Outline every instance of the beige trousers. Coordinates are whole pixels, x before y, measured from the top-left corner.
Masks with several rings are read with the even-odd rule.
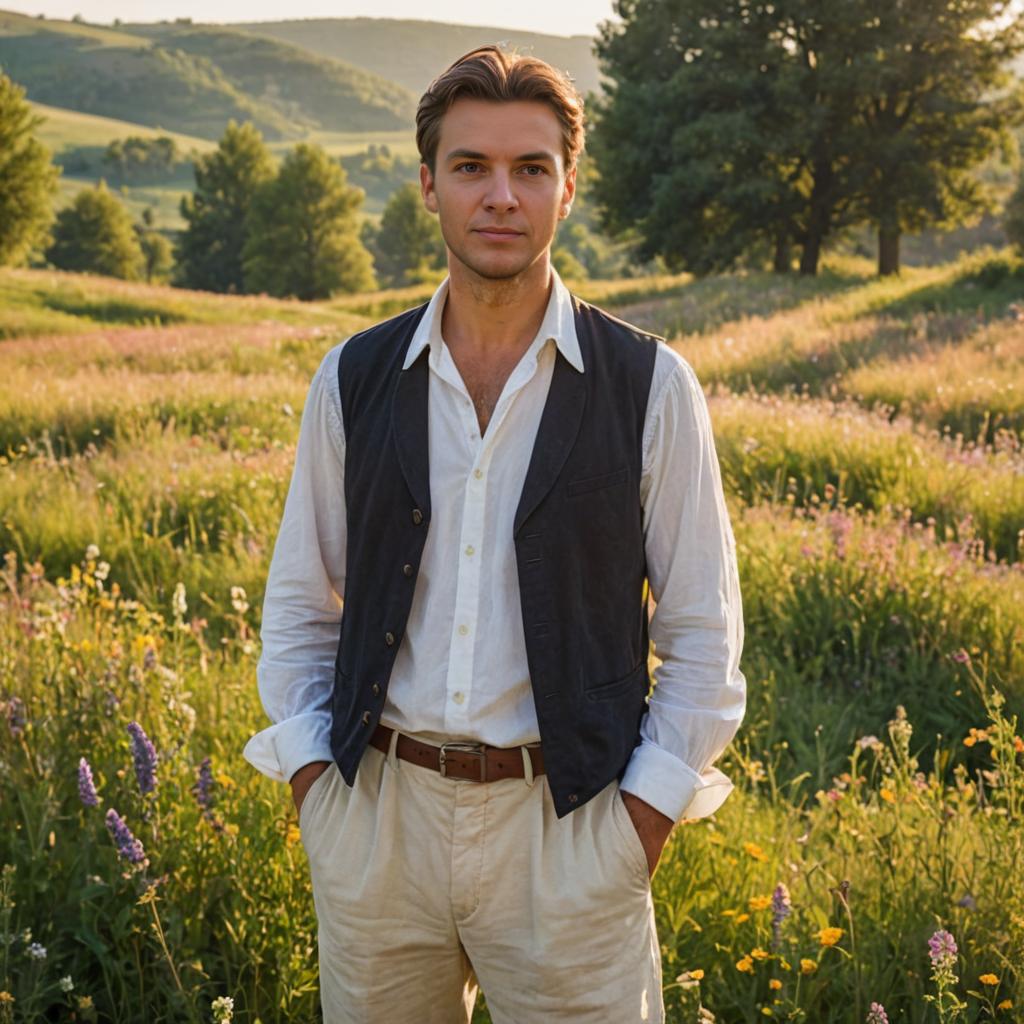
[[[353,788],[347,786],[334,763],[314,781],[301,806],[300,827],[310,866],[318,924],[321,997],[325,1024],[467,1024],[481,985],[494,1024],[662,1022],[661,967],[645,853],[614,781],[587,804],[557,820],[546,776],[481,783],[451,779],[367,747]]]

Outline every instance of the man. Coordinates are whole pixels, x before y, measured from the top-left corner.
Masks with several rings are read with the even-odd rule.
[[[745,709],[741,609],[734,548],[705,401],[691,367],[663,343],[569,295],[550,264],[556,224],[570,213],[583,137],[583,104],[567,79],[543,62],[484,47],[461,58],[430,86],[416,113],[423,201],[439,217],[450,273],[429,303],[360,333],[329,353],[314,378],[303,415],[294,473],[271,566],[264,608],[259,692],[273,725],[251,739],[244,753],[259,770],[291,784],[309,862],[318,921],[321,998],[327,1024],[469,1021],[479,983],[495,1023],[662,1021],[660,954],[649,882],[674,823],[714,812],[732,787],[712,763],[733,736]],[[648,705],[648,628],[661,661]],[[658,604],[649,625],[645,581]]]

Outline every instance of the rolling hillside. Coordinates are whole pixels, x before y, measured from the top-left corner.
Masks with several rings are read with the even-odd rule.
[[[27,90],[28,98],[38,103],[153,126],[210,139],[218,138],[229,120],[251,120],[269,140],[303,137],[310,130],[324,129],[334,131],[391,130],[411,123],[413,97],[400,87],[372,75],[285,44],[226,30],[195,30],[183,25],[157,26],[151,32],[125,30],[0,12],[0,67]]]
[[[329,131],[383,131],[412,127],[416,98],[406,88],[343,61],[321,56],[293,44],[224,27],[185,26],[178,24],[138,25],[123,26],[124,30],[152,39],[160,45],[212,63],[243,93],[278,111],[294,124]]]
[[[496,27],[479,27],[423,21],[375,18],[336,18],[244,23],[233,27],[244,28],[254,33],[290,42],[315,53],[349,62],[405,86],[418,96],[441,70],[465,52],[485,43],[501,42],[540,57],[569,72],[583,93],[599,90],[600,76],[596,61],[591,52],[592,40],[586,36],[563,37]]]

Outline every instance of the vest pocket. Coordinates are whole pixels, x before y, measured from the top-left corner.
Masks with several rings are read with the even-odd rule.
[[[643,661],[623,677],[595,686],[585,687],[585,692],[590,700],[602,700],[612,698],[627,692],[632,688],[639,689],[641,684],[646,679],[646,663]]]
[[[568,497],[572,497],[620,484],[627,481],[629,473],[628,467],[623,467],[612,472],[596,476],[573,480],[566,483],[566,493]]]

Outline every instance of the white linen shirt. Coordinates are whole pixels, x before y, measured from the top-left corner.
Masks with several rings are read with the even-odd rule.
[[[482,438],[467,389],[441,335],[441,315],[448,291],[447,278],[436,290],[409,345],[404,367],[429,346],[428,429],[431,517],[407,625],[395,661],[380,722],[423,741],[469,740],[504,747],[540,742],[528,670],[513,534],[513,519],[553,374],[557,348],[577,372],[584,372],[570,295],[554,271],[550,299],[538,334],[509,376]],[[656,606],[649,628],[657,659],[655,686],[621,785],[674,821],[708,815],[719,807],[734,786],[713,763],[732,738],[745,712],[746,686],[739,664],[744,634],[735,550],[705,396],[689,363],[659,340],[642,439],[641,503],[649,584]],[[329,742],[332,686],[346,576],[345,442],[338,375],[339,344],[326,355],[313,379],[303,412],[293,474],[270,567],[263,610],[257,687],[271,725],[250,738],[243,755],[257,770],[284,782],[308,762],[333,759]]]

